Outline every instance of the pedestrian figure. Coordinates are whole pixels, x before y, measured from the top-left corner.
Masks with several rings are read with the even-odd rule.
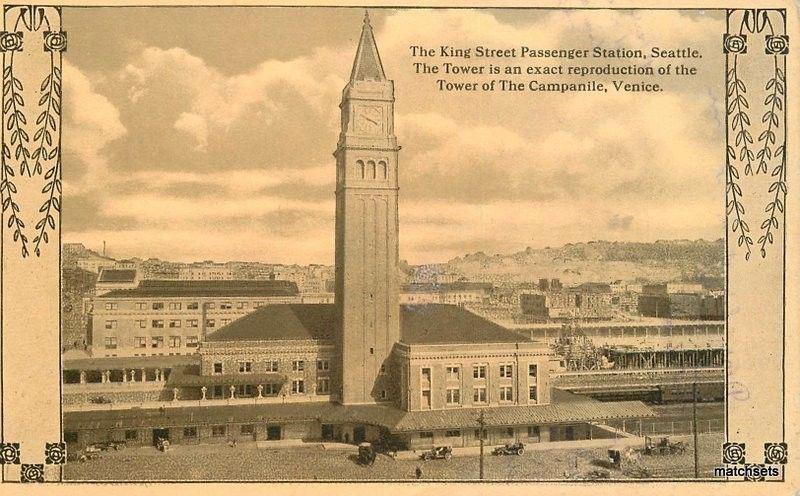
[[[421,479],[423,475],[423,472],[420,466],[417,466],[415,470],[415,473],[416,479]]]

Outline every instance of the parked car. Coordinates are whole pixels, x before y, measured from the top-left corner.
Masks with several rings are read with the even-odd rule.
[[[89,445],[84,448],[84,453],[89,454],[101,453],[102,449],[98,444],[91,444],[93,445]]]
[[[371,466],[375,461],[376,457],[376,453],[371,444],[367,442],[361,442],[358,447],[358,462],[363,465]]]
[[[492,453],[494,455],[522,455],[524,452],[524,444],[521,442],[517,442],[515,443],[509,443],[503,446],[500,446],[494,449]]]
[[[420,457],[424,460],[429,461],[427,460],[441,459],[450,460],[452,456],[452,447],[448,446],[438,446],[440,447],[435,447],[430,450],[423,452]]]
[[[169,450],[170,448],[170,441],[167,439],[159,438],[157,441],[157,446],[156,446],[159,451],[165,452]]]
[[[120,441],[106,441],[98,443],[94,445],[98,447],[103,451],[114,450],[121,450],[125,448],[125,443]]]

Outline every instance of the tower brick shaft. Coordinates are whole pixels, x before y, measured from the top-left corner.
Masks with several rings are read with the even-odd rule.
[[[343,91],[341,105],[341,130],[335,155],[337,168],[336,197],[336,229],[335,252],[336,278],[335,299],[338,329],[338,345],[342,362],[334,389],[342,404],[362,404],[391,400],[392,385],[385,371],[391,369],[387,362],[393,346],[399,339],[398,222],[398,148],[394,130],[394,83],[386,79],[369,20],[366,15],[350,79]]]

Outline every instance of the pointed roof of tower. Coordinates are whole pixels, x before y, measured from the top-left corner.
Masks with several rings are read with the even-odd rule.
[[[382,81],[386,79],[370,23],[368,12],[366,11],[361,35],[356,55],[351,73],[350,81],[364,81],[369,80],[378,81]]]

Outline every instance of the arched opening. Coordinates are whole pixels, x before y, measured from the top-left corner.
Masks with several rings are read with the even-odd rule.
[[[388,173],[387,164],[384,160],[379,162],[379,166],[381,177],[385,181],[388,177]]]
[[[364,179],[365,177],[365,165],[363,161],[359,159],[356,163],[357,175],[358,178]]]
[[[376,165],[374,161],[370,160],[367,165],[368,165],[368,169],[369,177],[372,179],[376,179]]]

